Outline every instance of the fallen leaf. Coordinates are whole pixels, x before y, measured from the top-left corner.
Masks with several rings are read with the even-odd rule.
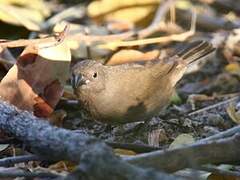
[[[135,24],[148,24],[151,20],[155,11],[157,8],[160,1],[161,0],[144,0],[146,1],[138,0],[130,0],[126,1],[122,0],[114,0],[116,1],[108,0],[101,0],[99,1],[94,1],[90,3],[87,10],[88,10],[88,15],[96,20],[101,22],[104,21],[118,21],[127,22]]]
[[[222,175],[213,173],[212,174],[208,176],[207,180],[240,180],[240,178],[238,177],[226,175]]]
[[[216,172],[217,173],[211,173],[207,178],[207,180],[240,180],[240,178],[236,176],[227,175],[226,173],[226,175],[222,174],[220,174]],[[214,168],[221,170],[226,171],[232,170],[234,166],[233,165],[223,164],[221,165],[220,165]]]
[[[144,61],[153,60],[158,58],[160,53],[158,50],[155,50],[144,53],[140,51],[136,50],[121,50],[119,51],[113,55],[110,59],[106,64],[107,65],[114,65],[127,63],[140,61]]]
[[[155,129],[148,133],[148,144],[151,146],[159,147],[159,144],[165,142],[167,142],[169,139],[166,134],[165,130],[163,129]]]
[[[181,104],[182,103],[182,99],[181,98],[178,94],[177,91],[174,91],[174,92],[171,97],[170,100],[171,103],[174,104]]]
[[[0,144],[0,152],[4,150],[9,147],[9,144]]]
[[[18,59],[16,65],[13,66],[2,80],[0,84],[0,96],[2,100],[8,101],[16,106],[21,109],[31,111],[37,116],[42,117],[47,117],[53,112],[54,108],[58,102],[63,93],[63,88],[65,83],[69,76],[69,67],[71,56],[70,49],[66,46],[65,41],[55,46],[48,47],[45,49],[40,48],[36,46],[28,46],[23,52]]]
[[[227,175],[228,174],[224,175],[226,174],[220,174],[216,172],[217,173],[213,172],[215,173],[211,173],[207,178],[207,180],[239,180],[239,177],[235,176]],[[217,170],[218,169],[224,171],[230,171],[235,167],[232,165],[226,164],[222,164],[216,167],[214,166]],[[211,165],[210,166],[211,168]]]
[[[116,148],[115,150],[114,148],[114,152],[119,155],[132,156],[136,155],[136,153],[134,151],[125,149]]]
[[[75,169],[76,165],[68,161],[60,161],[56,163],[49,166],[48,168],[51,170],[53,170],[57,172],[61,172],[61,174],[63,170],[64,171],[71,172]]]
[[[236,124],[240,124],[240,112],[235,110],[235,107],[233,103],[230,103],[226,109],[227,113],[233,122],[238,123]]]
[[[27,1],[16,1],[10,0],[12,1],[5,0],[1,0],[0,3],[0,20],[5,22],[8,23],[16,25],[21,25],[32,31],[39,31],[40,29],[40,25],[43,21],[50,13],[49,9],[48,8],[42,0],[34,0],[30,3]]]
[[[172,149],[184,146],[184,145],[193,143],[195,141],[192,135],[188,134],[181,134],[177,137],[176,137],[174,141],[170,144],[169,149]]]
[[[229,63],[229,64],[225,66],[225,70],[231,74],[234,74],[239,76],[240,74],[240,67],[239,63],[235,62],[233,63]]]

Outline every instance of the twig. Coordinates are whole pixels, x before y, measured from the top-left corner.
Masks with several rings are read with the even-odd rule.
[[[197,114],[200,114],[201,113],[217,107],[227,104],[236,100],[240,97],[238,95],[234,97],[223,101],[215,104],[213,105],[211,105],[207,107],[203,108],[193,112],[189,113],[188,116],[193,116]]]
[[[12,66],[14,65],[14,62],[6,60],[0,57],[0,63],[7,64],[7,65]]]
[[[138,33],[139,39],[145,38],[146,37],[152,34],[159,29],[160,22],[162,21],[166,14],[169,10],[171,6],[172,6],[177,2],[174,0],[167,0],[167,1],[162,4],[163,3],[160,3],[158,9],[152,22],[148,27],[144,29],[139,31]]]
[[[133,31],[129,31],[127,32],[117,34],[109,35],[88,35],[81,33],[79,33],[71,35],[68,36],[67,39],[72,40],[80,40],[84,42],[86,42],[86,44],[89,44],[93,42],[108,42],[120,40],[124,40],[129,38],[135,35],[137,33]]]
[[[165,180],[176,179],[176,177],[162,173],[149,169],[140,168],[132,165],[115,156],[110,147],[105,144],[94,137],[85,134],[75,133],[69,130],[64,129],[51,126],[46,120],[34,116],[30,113],[26,111],[22,111],[7,103],[0,100],[0,110],[1,114],[0,119],[0,128],[16,137],[23,142],[26,146],[31,147],[31,151],[44,158],[50,160],[68,160],[77,163],[81,162],[77,169],[81,172],[77,174],[78,179],[99,179],[137,179],[141,180],[148,179],[161,179]]]
[[[232,137],[214,141],[209,141],[205,143],[197,143],[174,149],[159,151],[152,152],[124,158],[128,162],[139,166],[150,167],[161,170],[164,170],[168,172],[174,172],[181,169],[192,167],[196,167],[205,164],[212,163],[217,164],[221,163],[240,162],[240,155],[239,157],[240,150],[240,135],[238,133]]]
[[[68,8],[56,14],[50,18],[42,24],[41,25],[41,29],[42,31],[56,25],[58,23],[65,20],[70,21],[75,19],[79,19],[83,17],[86,13],[86,8],[81,4],[71,7]]]
[[[237,13],[238,15],[240,12],[240,7],[239,3],[236,3],[236,0],[216,0],[212,1],[207,1],[209,4],[217,9],[217,11],[221,11],[219,12],[224,11],[226,14],[226,10],[228,13],[229,11],[233,11]]]
[[[193,35],[194,35],[195,32],[194,32],[190,30],[190,31],[185,32],[180,34],[175,34],[163,37],[153,38],[143,39],[139,40],[127,41],[113,42],[97,46],[100,48],[107,49],[113,49],[113,50],[117,48],[118,47],[122,47],[137,46],[150,44],[159,43],[165,43],[173,41],[183,41],[187,39],[189,37]]]
[[[204,30],[205,31],[210,31],[214,32],[221,29],[230,30],[237,28],[239,28],[239,24],[234,23],[218,16],[219,17],[210,16],[206,14],[201,13],[203,14],[198,13],[197,16],[196,26],[197,26],[199,30],[200,28]],[[191,11],[187,10],[177,9],[176,13],[179,20],[183,22],[186,22],[190,21],[191,17]]]
[[[15,138],[11,137],[8,138],[0,139],[0,144],[17,144],[21,142]]]
[[[160,148],[151,146],[138,144],[128,143],[122,143],[110,142],[106,142],[106,144],[107,144],[113,148],[119,148],[131,150],[137,153],[143,153],[150,152],[158,150],[160,150]]]
[[[171,24],[175,24],[176,22],[176,9],[175,4],[172,4],[170,8],[170,20]]]
[[[56,178],[61,176],[48,172],[1,172],[0,170],[0,178],[9,178],[24,177],[32,178],[36,177],[41,178]]]
[[[240,134],[240,125],[239,125],[237,126],[236,126],[227,130],[211,136],[200,140],[197,142],[195,143],[197,144],[204,143],[215,140],[227,138],[232,136],[238,133]]]
[[[55,46],[60,43],[62,42],[66,35],[67,31],[69,28],[68,24],[67,26],[65,26],[63,31],[52,36],[44,38],[38,39],[31,39],[25,40],[27,39],[21,39],[13,41],[4,40],[0,40],[0,47],[3,48],[9,48],[20,47],[32,45],[37,45],[44,44],[39,48],[46,48],[50,46]]]
[[[1,159],[0,160],[0,166],[11,166],[18,163],[33,161],[39,161],[44,160],[38,156],[34,155],[23,155],[21,156],[9,157]]]
[[[142,39],[138,40],[128,41],[120,41],[110,42],[105,44],[101,44],[97,46],[100,48],[113,50],[119,47],[124,47],[135,46],[151,44],[158,43],[165,43],[173,41],[183,41],[187,39],[189,37],[195,34],[195,33],[196,13],[193,13],[192,19],[191,26],[190,30],[186,32],[178,34],[173,34],[168,36],[155,38]]]

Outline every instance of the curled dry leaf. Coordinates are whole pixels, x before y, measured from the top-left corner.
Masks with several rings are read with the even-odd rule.
[[[107,65],[115,65],[127,63],[131,62],[144,61],[153,60],[159,57],[160,52],[157,50],[155,50],[144,53],[140,51],[136,50],[121,50],[119,51],[113,55],[110,59],[106,64]]]
[[[44,48],[39,48],[36,46],[28,46],[23,52],[18,59],[16,65],[13,66],[2,80],[0,84],[0,95],[1,99],[8,101],[16,106],[21,109],[31,111],[36,115],[40,117],[48,117],[52,113],[55,106],[58,103],[59,99],[62,95],[65,82],[69,76],[69,65],[71,57],[70,49],[66,46],[65,41],[55,46]]]

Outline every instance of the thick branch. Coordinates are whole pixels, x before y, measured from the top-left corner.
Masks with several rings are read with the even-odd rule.
[[[182,169],[186,168],[199,166],[201,165],[210,163],[215,164],[235,162],[240,162],[240,155],[239,157],[240,150],[240,135],[236,133],[236,135],[232,137],[219,140],[211,141],[203,141],[203,143],[199,142],[195,144],[189,145],[188,146],[170,150],[161,151],[157,151],[143,154],[128,158],[124,159],[130,163],[141,166],[147,167],[151,167],[156,169],[163,170],[169,172],[173,172]]]
[[[111,149],[104,143],[93,137],[90,137],[83,134],[71,132],[71,131],[51,126],[46,120],[38,118],[28,112],[19,110],[3,101],[0,101],[0,110],[1,114],[0,119],[0,128],[5,131],[12,134],[28,146],[30,146],[32,151],[36,153],[41,157],[50,160],[67,160],[78,163],[81,161],[80,166],[76,169],[81,173],[76,173],[71,176],[71,178],[80,179],[175,179],[177,178],[162,173],[158,173],[149,169],[142,169],[129,164],[114,155]]]

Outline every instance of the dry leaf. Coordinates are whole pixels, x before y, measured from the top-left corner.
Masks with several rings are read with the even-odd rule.
[[[148,133],[148,144],[151,146],[159,147],[160,143],[165,142],[167,142],[169,139],[166,134],[165,130],[163,129],[155,129]]]
[[[18,59],[16,65],[14,65],[3,79],[0,84],[0,95],[1,99],[8,101],[16,106],[21,109],[31,111],[37,116],[42,117],[48,117],[52,113],[55,106],[58,103],[59,99],[62,95],[65,82],[69,76],[69,65],[71,57],[70,49],[66,46],[65,41],[56,46],[45,48],[47,49],[39,49],[38,47],[28,46],[21,55]]]
[[[127,22],[123,21],[125,22],[119,21],[110,21],[109,23],[108,21],[107,28],[112,32],[118,32],[129,31],[134,29],[134,24],[130,23],[132,22]]]
[[[0,144],[0,152],[4,150],[9,147],[9,144]]]
[[[115,1],[109,0],[102,0],[98,1],[94,1],[88,5],[88,15],[93,18],[99,21],[116,21],[129,22],[135,24],[137,23],[142,24],[147,24],[151,21],[153,14],[158,6],[160,0],[143,0],[145,1],[139,0],[113,0]]]
[[[231,74],[240,75],[240,67],[239,63],[235,62],[233,63],[229,63],[229,64],[225,66],[225,70]]]
[[[235,110],[235,107],[233,103],[230,103],[227,108],[228,109],[226,109],[229,116],[232,120],[233,121],[238,124],[240,124],[240,112]]]
[[[226,175],[214,174],[213,172],[212,174],[208,176],[207,180],[240,180],[240,178],[238,177]]]
[[[133,156],[137,154],[134,152],[135,151],[124,149],[117,148],[113,150],[115,151],[114,152],[119,155]]]
[[[172,149],[177,148],[183,146],[187,144],[190,144],[194,142],[195,141],[192,135],[188,134],[181,134],[170,144],[169,149]]]
[[[235,176],[231,176],[226,174],[227,175],[219,174],[217,172],[215,173],[211,173],[207,178],[207,180],[240,180],[240,178]],[[217,169],[225,171],[229,171],[230,169],[230,171],[233,169],[233,165],[223,164],[218,166],[217,167],[213,166],[214,167]]]
[[[42,0],[34,0],[29,3],[29,1],[20,1],[14,0],[16,1],[10,0],[12,1],[4,0],[0,0],[0,20],[5,22],[8,23],[16,25],[22,25],[28,29],[34,31],[39,31],[40,29],[40,25],[46,17],[50,14],[48,8]]]
[[[155,50],[144,53],[140,51],[134,50],[121,50],[119,51],[113,55],[110,59],[106,64],[107,65],[114,65],[128,63],[130,62],[145,61],[157,59],[159,57],[159,53],[161,53],[157,50]]]
[[[58,172],[60,172],[64,171],[71,172],[75,169],[76,165],[68,161],[60,161],[56,163],[49,166],[48,168],[51,170]]]
[[[21,7],[29,8],[34,9],[39,11],[43,14],[45,15],[49,15],[49,8],[47,7],[46,6],[45,2],[42,0],[31,0],[31,3],[29,3],[29,0],[0,0],[0,4],[9,4]]]

